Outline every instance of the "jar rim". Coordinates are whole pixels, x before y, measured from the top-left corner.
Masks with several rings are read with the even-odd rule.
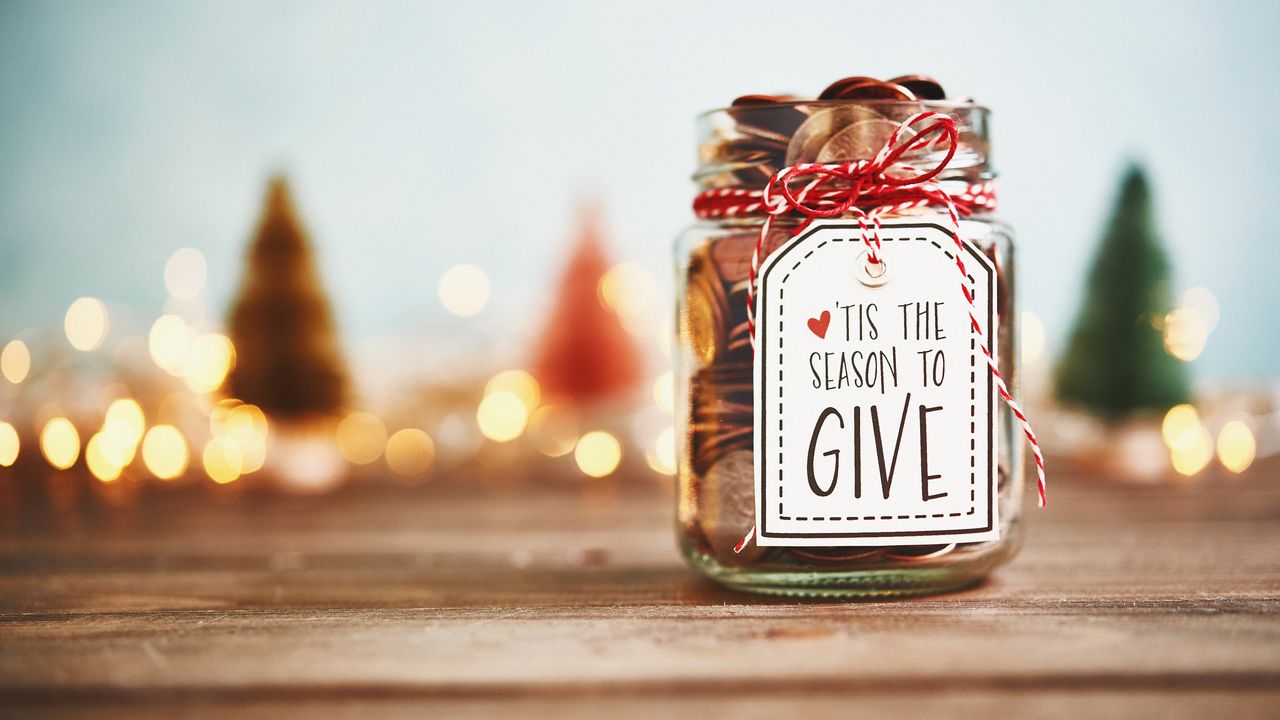
[[[966,100],[919,100],[877,99],[797,99],[785,101],[724,106],[706,110],[697,114],[695,118],[700,120],[720,113],[749,112],[756,110],[800,108],[827,108],[857,106],[864,106],[886,108],[908,108],[915,107],[924,110],[932,110],[955,111],[962,110],[990,115],[992,110],[987,106]]]

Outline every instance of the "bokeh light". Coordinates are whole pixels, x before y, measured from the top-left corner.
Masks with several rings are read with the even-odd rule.
[[[0,354],[0,372],[9,383],[20,384],[29,374],[31,360],[29,350],[26,344],[20,340],[14,340],[6,344]]]
[[[1039,318],[1031,312],[1024,310],[1021,314],[1021,361],[1026,364],[1034,363],[1043,357],[1046,345],[1046,339],[1044,327]]]
[[[440,298],[444,306],[450,313],[462,317],[472,316],[482,311],[490,299],[490,282],[487,274],[480,268],[474,265],[462,264],[448,269],[441,278],[438,289]]]
[[[145,416],[142,409],[136,400],[129,398],[120,398],[113,401],[106,412],[102,429],[102,433],[112,438],[112,442],[119,446],[135,448],[142,438],[145,432]],[[134,451],[130,450],[127,459],[123,461],[126,466],[132,459]]]
[[[1161,427],[1163,438],[1167,446],[1171,448],[1191,442],[1191,437],[1200,425],[1199,415],[1193,406],[1186,404],[1179,404],[1169,409],[1164,416]]]
[[[528,413],[524,401],[510,392],[501,391],[486,395],[482,400],[477,411],[477,422],[484,436],[499,443],[516,439],[524,430],[528,420]]]
[[[214,437],[207,443],[202,454],[202,465],[206,474],[217,484],[228,484],[237,480],[241,475],[244,469],[244,461],[243,454],[237,444],[227,437]]]
[[[430,468],[435,456],[435,448],[434,443],[428,434],[417,428],[406,428],[396,432],[387,440],[385,453],[388,466],[398,475],[409,478],[419,477],[427,472]]]
[[[112,446],[112,438],[100,432],[90,438],[85,449],[85,458],[87,467],[93,476],[104,483],[111,483],[119,478],[124,466],[119,449]]]
[[[1167,314],[1164,320],[1164,345],[1169,354],[1178,359],[1189,362],[1199,357],[1205,346],[1211,328],[1197,312],[1184,308],[1178,308]]]
[[[269,428],[267,418],[261,409],[254,405],[244,403],[235,399],[227,399],[216,404],[210,412],[210,428],[214,438],[224,438],[235,444],[241,454],[241,474],[246,475],[260,470],[265,463]]]
[[[653,388],[653,395],[654,401],[657,407],[664,412],[670,414],[674,413],[674,377],[672,371],[666,371],[656,379]]]
[[[91,297],[81,297],[72,303],[64,317],[64,327],[67,339],[74,348],[81,351],[94,351],[102,345],[107,335],[109,323],[107,308],[101,300]]]
[[[619,441],[610,433],[602,431],[592,431],[585,434],[578,440],[574,452],[575,461],[584,474],[597,478],[608,476],[615,471],[621,460],[622,450]]]
[[[1197,424],[1194,429],[1181,435],[1179,444],[1170,447],[1172,465],[1177,472],[1183,475],[1190,476],[1199,472],[1205,468],[1213,457],[1213,441],[1207,430],[1202,426]]]
[[[521,400],[527,413],[533,413],[537,408],[541,400],[539,384],[533,376],[522,370],[509,370],[497,374],[486,384],[485,393],[486,395],[502,392],[510,393]]]
[[[646,453],[646,459],[651,468],[656,472],[667,475],[674,475],[676,470],[675,445],[675,433],[674,426],[668,426],[659,433],[656,439],[653,452]]]
[[[50,420],[44,425],[40,435],[40,444],[42,453],[49,464],[56,469],[64,470],[73,466],[79,456],[80,444],[79,434],[71,421],[63,417],[57,417]]]
[[[1221,429],[1218,435],[1217,448],[1218,459],[1222,466],[1233,473],[1241,473],[1247,470],[1252,464],[1255,458],[1257,449],[1255,437],[1247,424],[1239,420],[1233,420],[1226,423]]]
[[[598,293],[601,303],[615,312],[624,328],[633,335],[644,336],[651,334],[656,328],[653,309],[657,293],[656,284],[651,272],[643,265],[633,262],[623,262],[612,267],[602,276],[598,286]]]
[[[207,265],[202,252],[192,248],[181,248],[173,253],[165,264],[164,280],[167,291],[172,297],[182,300],[189,300],[198,296],[205,286],[207,275]]]
[[[364,412],[353,412],[345,417],[339,424],[336,430],[336,439],[340,453],[350,463],[361,465],[374,462],[382,456],[388,441],[386,426],[377,416]]]
[[[153,323],[148,336],[148,347],[152,358],[156,365],[174,375],[180,375],[192,343],[192,333],[186,322],[176,315],[162,315]]]
[[[530,439],[539,452],[549,457],[560,457],[573,451],[578,438],[578,427],[577,418],[571,407],[564,405],[546,405],[537,409],[529,420],[527,430]]]
[[[20,451],[20,438],[14,426],[8,422],[0,421],[0,467],[11,467],[16,461]]]
[[[230,339],[223,335],[215,333],[200,334],[190,343],[182,369],[183,378],[190,389],[199,393],[209,393],[215,391],[222,385],[235,363],[235,350]]]
[[[1178,307],[1189,310],[1198,315],[1206,327],[1211,331],[1216,327],[1220,319],[1220,307],[1218,301],[1211,291],[1203,287],[1194,287],[1186,290],[1179,296]]]
[[[146,432],[142,445],[143,462],[151,473],[161,480],[170,480],[181,476],[187,469],[189,462],[189,450],[186,440],[178,429],[171,425],[156,425]]]

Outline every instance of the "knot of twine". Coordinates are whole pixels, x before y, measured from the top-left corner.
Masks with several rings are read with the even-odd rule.
[[[1043,455],[1029,420],[1009,391],[986,340],[987,336],[974,311],[974,297],[964,282],[967,275],[963,260],[964,244],[958,234],[960,216],[996,208],[994,182],[962,185],[937,180],[957,153],[959,134],[955,119],[944,113],[928,111],[914,114],[899,125],[873,159],[831,164],[802,163],[779,170],[762,190],[720,189],[705,191],[696,195],[693,206],[696,217],[710,219],[764,216],[752,259],[747,292],[747,320],[753,350],[755,346],[755,302],[758,270],[774,218],[796,213],[804,217],[791,235],[797,235],[817,219],[851,216],[859,222],[868,265],[881,265],[880,219],[918,208],[937,207],[945,209],[951,221],[949,229],[957,250],[954,258],[961,278],[960,287],[968,306],[970,322],[999,394],[1020,424],[1035,459],[1037,474],[1038,505],[1046,505],[1046,481]],[[937,161],[923,168],[910,160],[930,150],[943,153]],[[756,530],[753,526],[734,550],[739,553],[754,538]]]

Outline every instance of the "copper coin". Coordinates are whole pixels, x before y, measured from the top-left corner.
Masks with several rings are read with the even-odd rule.
[[[859,121],[847,127],[830,137],[816,155],[816,163],[832,163],[871,159],[875,157],[900,127],[899,123],[882,118]],[[908,140],[916,134],[907,128],[900,136],[900,141]]]
[[[814,113],[797,129],[788,146],[784,160],[785,165],[790,166],[805,162],[817,162],[818,156],[824,145],[835,135],[846,128],[861,122],[872,120],[884,120],[882,115],[866,105],[850,105],[825,108]]]
[[[860,79],[856,82],[851,79],[845,79],[834,84],[827,89],[820,98],[826,100],[887,100],[916,101],[916,97],[909,89],[897,84],[879,81],[872,79]]]
[[[755,105],[765,105],[800,101],[799,97],[787,95],[749,94],[738,97],[732,101],[731,106],[736,107]]]
[[[891,79],[887,82],[904,87],[914,94],[919,100],[946,100],[946,93],[940,83],[934,79],[923,75],[906,75]]]
[[[877,79],[865,76],[851,76],[836,81],[831,84],[819,94],[818,99],[823,100],[836,99],[840,97],[842,92],[848,87],[870,83],[879,83]]]

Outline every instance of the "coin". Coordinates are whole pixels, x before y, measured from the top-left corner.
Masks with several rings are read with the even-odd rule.
[[[699,495],[701,515],[700,520],[703,530],[715,554],[721,559],[736,558],[740,562],[750,561],[761,553],[761,549],[753,543],[741,553],[735,554],[733,550],[755,523],[754,477],[754,459],[751,451],[739,450],[726,455],[712,465],[702,478]]]
[[[818,98],[822,100],[890,100],[913,101],[917,100],[916,96],[908,89],[900,85],[868,78],[855,77],[843,79],[832,84]]]
[[[889,83],[898,85],[907,89],[919,99],[924,100],[942,100],[946,99],[945,91],[939,82],[932,78],[922,75],[905,75],[886,81]]]
[[[788,144],[784,162],[788,167],[804,162],[816,162],[822,147],[836,134],[848,127],[869,120],[885,120],[878,112],[865,105],[844,105],[836,107],[825,108],[814,113],[798,128]]]
[[[852,76],[840,79],[832,83],[819,94],[818,99],[821,100],[836,99],[841,97],[841,92],[849,87],[870,83],[879,83],[877,79],[865,76]]]
[[[874,158],[900,127],[899,123],[883,118],[858,121],[831,136],[822,146],[816,156],[816,162],[821,163],[847,162],[857,160],[868,160]],[[914,136],[914,132],[908,129],[901,134],[902,141]]]

